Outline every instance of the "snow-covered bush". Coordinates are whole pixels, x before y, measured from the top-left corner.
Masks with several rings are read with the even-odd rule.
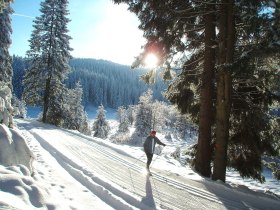
[[[127,115],[130,125],[134,125],[133,124],[135,121],[136,116],[134,115],[136,115],[135,112],[136,112],[135,109],[136,109],[135,106],[131,105],[129,105],[127,109]]]
[[[165,128],[167,117],[165,110],[168,112],[168,107],[165,102],[156,101],[152,103],[152,129],[155,130],[160,131],[165,130],[166,126]]]
[[[13,96],[11,101],[13,108],[13,116],[22,118],[26,118],[27,110],[26,111],[26,106],[25,102],[20,100],[14,95]]]
[[[173,140],[172,139],[171,133],[169,132],[165,135],[165,139],[169,141]]]
[[[11,104],[11,99],[12,97],[11,90],[4,82],[0,82],[0,123],[1,123],[9,127],[13,127],[13,118],[12,116],[13,108]]]
[[[122,144],[128,143],[130,141],[130,137],[129,133],[125,133],[121,132],[120,133],[116,133],[116,134],[111,136],[111,139],[113,143],[117,143]]]
[[[135,130],[131,137],[130,142],[132,144],[137,145],[141,145],[143,142],[145,138],[149,134],[152,129],[153,110],[152,103],[152,96],[153,92],[149,89],[139,97],[139,102],[136,109],[135,129]]]
[[[119,123],[118,132],[120,132],[124,133],[129,131],[129,121],[127,116],[126,109],[122,106],[120,107],[119,107],[117,111]]]
[[[9,128],[5,125],[0,124],[0,164],[6,166],[8,166],[20,164],[24,165],[30,170],[31,174],[33,170],[32,167],[32,161],[34,160],[34,156],[30,149],[29,148],[24,137],[19,133],[15,129]]]
[[[181,154],[181,148],[179,147],[177,147],[175,151],[172,153],[171,154],[172,157],[177,160],[180,160]]]
[[[147,136],[150,132],[152,128],[153,111],[152,108],[152,92],[150,89],[142,95],[139,99],[139,102],[136,113],[135,129],[135,133],[137,133],[139,137],[140,136]]]
[[[98,137],[103,139],[107,138],[109,131],[109,125],[106,119],[106,114],[105,116],[106,111],[103,106],[104,105],[101,105],[98,107],[96,119],[93,124],[93,129],[94,133],[93,135],[94,137]]]
[[[80,132],[88,135],[91,133],[87,115],[82,104],[82,95],[83,91],[80,82],[76,83],[76,88],[72,89],[65,88],[63,99],[64,103],[63,104],[63,111],[62,109],[63,115],[63,119],[62,127],[69,129],[72,129],[80,131]]]

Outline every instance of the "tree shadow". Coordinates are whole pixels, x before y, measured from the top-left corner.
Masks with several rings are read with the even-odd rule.
[[[152,188],[150,180],[150,176],[147,175],[146,178],[146,184],[145,186],[146,196],[142,198],[141,203],[143,203],[146,207],[147,205],[148,209],[156,209],[156,206],[155,201],[153,195]]]

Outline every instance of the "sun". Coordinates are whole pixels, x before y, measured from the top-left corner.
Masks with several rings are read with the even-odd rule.
[[[146,55],[144,61],[145,66],[149,68],[155,68],[158,64],[159,61],[157,56],[155,54],[151,53],[150,53]]]

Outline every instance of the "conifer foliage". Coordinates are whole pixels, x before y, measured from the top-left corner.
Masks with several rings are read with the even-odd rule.
[[[12,115],[13,109],[11,105],[12,91],[12,74],[11,57],[8,50],[11,43],[11,39],[10,36],[12,32],[11,25],[11,20],[10,16],[13,12],[13,11],[9,5],[5,8],[1,8],[0,15],[0,123],[2,123],[6,125],[11,127],[13,126],[13,122]]]
[[[106,119],[106,111],[103,106],[102,104],[98,107],[96,119],[93,124],[93,129],[94,133],[93,135],[94,137],[98,137],[103,139],[107,138],[109,132],[110,126],[109,128],[109,124]]]
[[[118,111],[118,116],[119,124],[118,131],[124,133],[129,131],[129,123],[130,125],[127,113],[127,111],[122,105],[120,108],[119,106],[117,113]]]
[[[140,21],[139,28],[144,31],[144,36],[147,40],[143,53],[139,55],[137,62],[142,63],[145,54],[152,52],[160,57],[161,63],[166,65],[166,69],[170,70],[170,62],[180,58],[173,56],[179,53],[188,55],[177,61],[182,70],[169,87],[167,94],[168,99],[177,106],[184,113],[190,113],[194,122],[198,124],[199,131],[197,147],[194,163],[196,171],[209,178],[212,174],[212,179],[225,181],[226,167],[232,167],[238,170],[242,177],[250,177],[263,182],[261,159],[264,155],[275,156],[279,155],[279,122],[271,112],[272,106],[279,106],[279,88],[275,92],[275,83],[279,75],[279,55],[280,51],[279,24],[280,5],[278,0],[263,0],[259,1],[251,0],[242,1],[228,0],[187,1],[179,0],[164,1],[148,0],[114,0],[115,3],[128,3],[130,11],[136,14]],[[270,62],[278,57],[278,63]],[[213,168],[210,162],[213,161]]]
[[[25,90],[23,94],[25,101],[29,104],[43,105],[43,122],[48,122],[59,126],[62,122],[63,112],[62,114],[63,106],[63,97],[65,88],[63,82],[66,78],[70,70],[68,63],[71,56],[69,52],[72,50],[69,45],[70,36],[66,35],[68,31],[67,26],[70,20],[67,18],[68,12],[67,8],[68,2],[67,0],[46,0],[41,3],[41,8],[40,10],[42,14],[34,20],[34,29],[29,40],[30,44],[30,48],[27,54],[29,62],[29,66],[24,79]]]
[[[63,103],[63,111],[62,109],[63,117],[63,122],[62,127],[64,127],[68,129],[72,129],[80,131],[82,133],[86,134],[90,134],[90,129],[87,115],[82,104],[82,97],[83,91],[80,82],[77,82],[76,87],[73,89],[69,89],[65,88],[64,92]]]
[[[151,89],[149,89],[139,98],[139,102],[136,115],[135,128],[135,133],[140,137],[145,137],[149,134],[152,129],[153,118],[153,114],[152,95],[153,93]]]

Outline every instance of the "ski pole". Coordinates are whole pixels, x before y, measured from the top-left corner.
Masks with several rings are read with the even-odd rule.
[[[162,153],[162,152],[164,148],[163,146],[163,148],[157,156],[153,161],[151,165],[152,167],[153,164],[158,158]]]
[[[142,159],[142,157],[146,154],[141,155],[139,158],[137,158],[135,162],[131,164],[128,168],[129,169],[133,167],[134,167],[135,164],[141,159]]]

